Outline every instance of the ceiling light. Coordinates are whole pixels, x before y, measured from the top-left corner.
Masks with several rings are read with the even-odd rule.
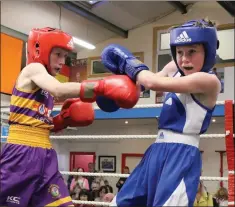
[[[75,37],[73,37],[73,39],[74,43],[88,49],[92,50],[96,48],[95,46],[87,42],[82,40]]]
[[[216,122],[216,119],[212,119],[212,122]]]
[[[128,124],[128,121],[125,121],[125,124]]]

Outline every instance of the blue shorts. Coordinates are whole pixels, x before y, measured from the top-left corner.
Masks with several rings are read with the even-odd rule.
[[[157,206],[193,206],[195,199],[200,178],[201,170],[201,154],[198,148],[189,144],[179,143],[159,142],[161,143],[154,143],[148,148],[139,164],[130,175],[123,186],[114,199],[111,206],[126,207],[131,207],[146,206],[150,207]]]

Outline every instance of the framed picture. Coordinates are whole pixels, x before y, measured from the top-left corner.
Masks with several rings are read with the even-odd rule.
[[[116,156],[99,156],[99,160],[98,165],[99,171],[106,172],[116,172]]]

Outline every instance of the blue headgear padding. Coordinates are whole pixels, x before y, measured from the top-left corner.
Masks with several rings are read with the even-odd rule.
[[[219,42],[217,36],[217,31],[215,27],[204,20],[194,20],[187,22],[180,26],[172,29],[170,33],[170,43],[171,51],[173,58],[175,62],[179,69],[176,58],[176,46],[180,46],[196,44],[202,44],[204,45],[205,53],[205,57],[204,64],[201,70],[201,71],[205,72],[209,72],[212,68],[214,65],[216,61],[216,50],[217,50],[219,46]],[[184,75],[182,71],[180,69],[179,71]]]

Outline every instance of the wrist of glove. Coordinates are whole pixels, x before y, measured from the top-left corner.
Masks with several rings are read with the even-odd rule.
[[[149,68],[143,63],[136,58],[130,51],[123,47],[119,45],[115,44],[110,44],[112,45],[107,46],[102,52],[101,56],[102,62],[108,70],[109,69],[112,73],[117,74],[125,74],[129,76],[133,81],[136,81],[136,78],[137,74],[143,70],[149,70]]]
[[[103,80],[86,80],[81,83],[80,94],[80,98],[83,102],[87,102],[91,103],[95,101],[96,101],[96,99],[97,95],[101,95],[103,94],[104,86]]]

